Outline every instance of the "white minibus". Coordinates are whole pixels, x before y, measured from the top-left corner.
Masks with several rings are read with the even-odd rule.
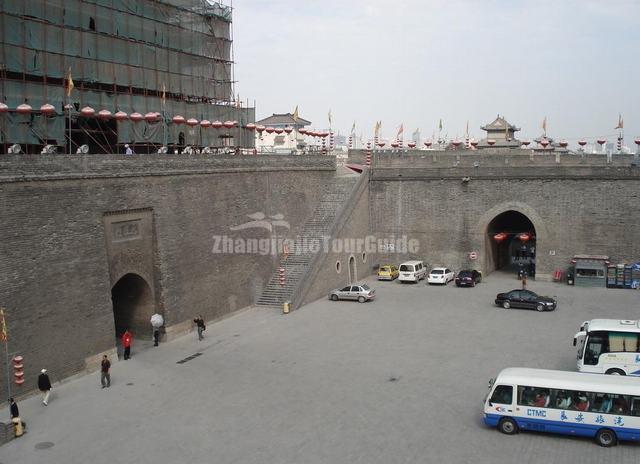
[[[602,376],[572,372],[523,368],[508,368],[501,371],[497,377],[489,382],[489,391],[484,404],[484,421],[486,425],[496,427],[503,433],[511,435],[521,431],[547,432],[594,438],[599,445],[606,447],[617,445],[618,440],[640,440],[640,382],[634,378]]]
[[[596,319],[590,321],[585,321],[574,338],[573,344],[578,346],[577,361],[577,369],[582,372],[640,376],[640,321],[634,320]]]
[[[399,276],[398,280],[401,282],[414,282],[418,283],[420,280],[425,278],[427,272],[425,266],[423,262],[418,260],[403,262],[399,267]]]

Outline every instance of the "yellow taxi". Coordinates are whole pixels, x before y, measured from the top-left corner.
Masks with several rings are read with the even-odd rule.
[[[378,275],[378,280],[392,280],[396,279],[399,275],[399,271],[397,267],[393,265],[383,265],[379,267],[377,277]]]

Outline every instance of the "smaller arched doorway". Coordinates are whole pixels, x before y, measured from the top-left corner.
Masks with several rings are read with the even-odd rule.
[[[526,215],[514,210],[510,210],[497,215],[489,224],[487,230],[488,253],[487,260],[487,271],[501,270],[515,272],[522,268],[530,277],[535,277],[536,231],[532,222]]]
[[[349,283],[352,284],[356,282],[357,280],[357,273],[356,264],[354,256],[350,256],[348,264],[349,264],[348,269],[349,267]]]
[[[153,296],[150,288],[146,281],[140,275],[129,273],[120,278],[112,288],[112,297],[116,338],[119,337],[127,329],[133,332],[135,336],[151,336],[152,330],[150,323],[151,316],[154,312],[154,307]]]

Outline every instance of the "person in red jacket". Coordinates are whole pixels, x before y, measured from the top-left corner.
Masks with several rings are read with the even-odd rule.
[[[130,359],[130,354],[132,339],[133,337],[131,333],[127,330],[126,330],[122,336],[122,342],[124,349],[124,359],[126,360]]]

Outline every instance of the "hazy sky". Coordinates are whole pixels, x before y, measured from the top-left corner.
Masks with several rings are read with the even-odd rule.
[[[480,138],[486,134],[478,127],[493,120],[498,113],[523,129],[518,138],[534,138],[542,133],[541,123],[546,115],[548,136],[573,142],[580,138],[594,139],[603,135],[614,141],[619,112],[624,120],[626,145],[633,145],[633,138],[640,135],[640,0],[508,0],[340,0],[234,0],[234,46],[236,65],[236,91],[243,99],[256,100],[257,120],[275,113],[290,112],[299,104],[300,116],[312,121],[316,129],[328,127],[327,113],[331,108],[334,128],[347,134],[355,120],[358,133],[371,137],[375,120],[382,120],[384,138],[394,138],[397,127],[404,122],[406,141],[417,127],[426,139],[436,130],[441,117],[448,138],[463,137],[468,119],[471,135]]]

